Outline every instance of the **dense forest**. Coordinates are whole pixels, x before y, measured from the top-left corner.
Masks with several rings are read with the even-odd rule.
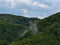
[[[21,16],[17,16],[9,14],[0,14],[0,45],[60,45],[60,12],[59,12],[55,14],[53,14],[50,16],[43,19],[33,18],[29,18]],[[29,26],[30,26],[29,22],[30,20],[33,24],[34,22],[38,25],[36,25],[38,29],[38,34],[37,32],[34,36],[32,31],[30,31]],[[21,36],[24,32],[25,31],[27,30],[27,33],[22,36]],[[34,28],[33,31],[35,31]],[[31,34],[31,32],[32,32],[32,33]]]

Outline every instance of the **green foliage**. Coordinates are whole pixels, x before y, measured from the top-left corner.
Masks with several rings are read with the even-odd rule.
[[[53,14],[53,15],[41,20],[38,22],[38,28],[41,33],[42,30],[42,32],[46,29],[44,28],[48,28],[50,26],[51,28],[51,24],[52,25],[56,23],[58,23],[59,26],[60,20],[60,13],[55,13],[57,14]],[[54,28],[54,29],[55,29],[56,28]],[[52,28],[53,28],[53,27],[52,27]]]
[[[30,18],[22,17],[22,16],[15,16],[15,15],[11,15],[11,14],[0,14],[0,45],[7,45],[8,43],[11,43],[12,41],[15,41],[19,39],[21,39],[20,35],[26,30],[26,28],[28,28],[29,25],[29,19],[30,21],[33,21],[33,20],[35,21],[36,20],[38,19],[32,18],[32,20]],[[26,34],[27,36],[23,36],[25,38],[25,37],[28,37],[29,34],[28,33]],[[28,34],[28,35],[27,35]]]
[[[19,38],[19,33],[26,29],[26,27],[22,25],[9,24],[0,24],[0,39],[1,41],[4,40],[7,42],[15,41],[16,40]],[[5,43],[4,41],[3,44]],[[1,44],[0,43],[0,45],[1,45]]]
[[[16,16],[7,14],[1,14],[0,17],[0,45],[60,45],[60,11],[59,13],[53,14],[53,15],[48,17],[44,19],[38,20],[40,19],[34,18],[28,18],[20,16]],[[27,32],[25,36],[24,34],[24,36],[20,38],[19,36],[24,30],[25,32],[26,27],[27,29],[29,25],[29,21],[31,21],[35,22],[33,21],[37,22],[38,30],[39,28],[39,33],[37,35],[33,36],[32,37],[29,30],[28,34]]]
[[[22,40],[15,41],[10,44],[11,45],[60,45],[60,13],[55,13],[57,14],[53,14],[53,15],[39,21],[37,25],[40,33],[35,36],[30,37],[26,38],[25,38]]]
[[[56,45],[60,44],[59,42],[53,34],[49,34],[51,35],[47,34],[40,33],[36,35],[36,36],[28,38],[26,38],[20,41],[13,42],[9,45]]]

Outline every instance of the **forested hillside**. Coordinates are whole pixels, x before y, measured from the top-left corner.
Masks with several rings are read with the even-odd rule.
[[[60,45],[60,12],[58,12],[59,13],[53,14],[50,16],[43,19],[37,19],[37,18],[27,18],[27,17],[22,17],[22,16],[15,16],[15,15],[10,15],[10,14],[0,14],[0,45]],[[38,27],[38,33],[36,33],[36,35],[33,35],[33,34],[36,30],[35,30],[37,28],[33,29],[35,26],[34,24],[37,24],[37,27]],[[25,35],[23,35],[23,37],[20,37],[23,34],[24,31],[27,32]],[[30,28],[32,28],[33,29],[32,31],[30,31],[29,26],[30,26]],[[32,22],[31,27],[29,23],[30,20],[30,23]],[[29,31],[27,32],[28,29]],[[34,31],[33,33],[32,31]],[[32,24],[33,24],[33,25]],[[26,30],[26,31],[25,30]],[[32,33],[31,33],[32,32]]]
[[[30,18],[19,16],[8,14],[0,14],[0,45],[8,45],[10,42],[18,40],[20,37],[21,39],[22,34],[23,36],[24,31],[28,30],[29,26],[29,21],[35,22],[34,21],[39,19],[35,18]]]
[[[37,35],[29,37],[30,38],[25,38],[22,40],[14,41],[9,45],[60,45],[60,12],[55,14],[54,14],[46,18],[39,21],[38,21],[37,25],[39,30],[39,33]]]
[[[29,18],[21,16],[18,16],[10,14],[0,14],[0,23],[4,23],[15,24],[20,24],[28,26],[29,24],[29,20],[32,21],[39,20],[36,18]]]

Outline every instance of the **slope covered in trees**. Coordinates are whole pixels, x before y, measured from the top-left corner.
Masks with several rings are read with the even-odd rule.
[[[17,16],[9,14],[0,14],[0,45],[6,45],[11,42],[14,41],[19,40],[17,39],[21,38],[22,35],[27,28],[28,31],[29,21],[34,21],[39,19],[35,18],[28,18],[20,16]]]
[[[29,18],[18,16],[7,14],[1,14],[0,17],[0,45],[60,45],[60,12],[55,14],[54,14],[46,18],[40,20],[36,18]],[[26,36],[25,34],[21,39],[20,36],[21,35],[24,30],[25,32],[25,29],[29,27],[29,21],[36,22],[37,24],[38,29],[39,31],[36,35],[32,36],[30,34],[30,30],[27,34],[26,32]]]
[[[29,24],[29,19],[31,21],[35,21],[39,19],[35,18],[29,18],[21,16],[18,16],[10,14],[0,14],[0,23],[4,23],[15,24],[22,24],[28,26]]]
[[[8,45],[60,45],[60,12],[55,14],[54,14],[46,18],[39,21],[38,22],[37,27],[38,25],[39,33],[37,35],[29,37],[30,38],[25,38],[22,40],[14,41],[10,44]]]

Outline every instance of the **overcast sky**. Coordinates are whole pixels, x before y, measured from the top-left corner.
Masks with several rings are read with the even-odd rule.
[[[0,0],[0,13],[3,13],[7,14],[5,13],[11,14],[20,15],[20,16],[33,17],[44,18],[52,14],[60,11],[60,0]]]

